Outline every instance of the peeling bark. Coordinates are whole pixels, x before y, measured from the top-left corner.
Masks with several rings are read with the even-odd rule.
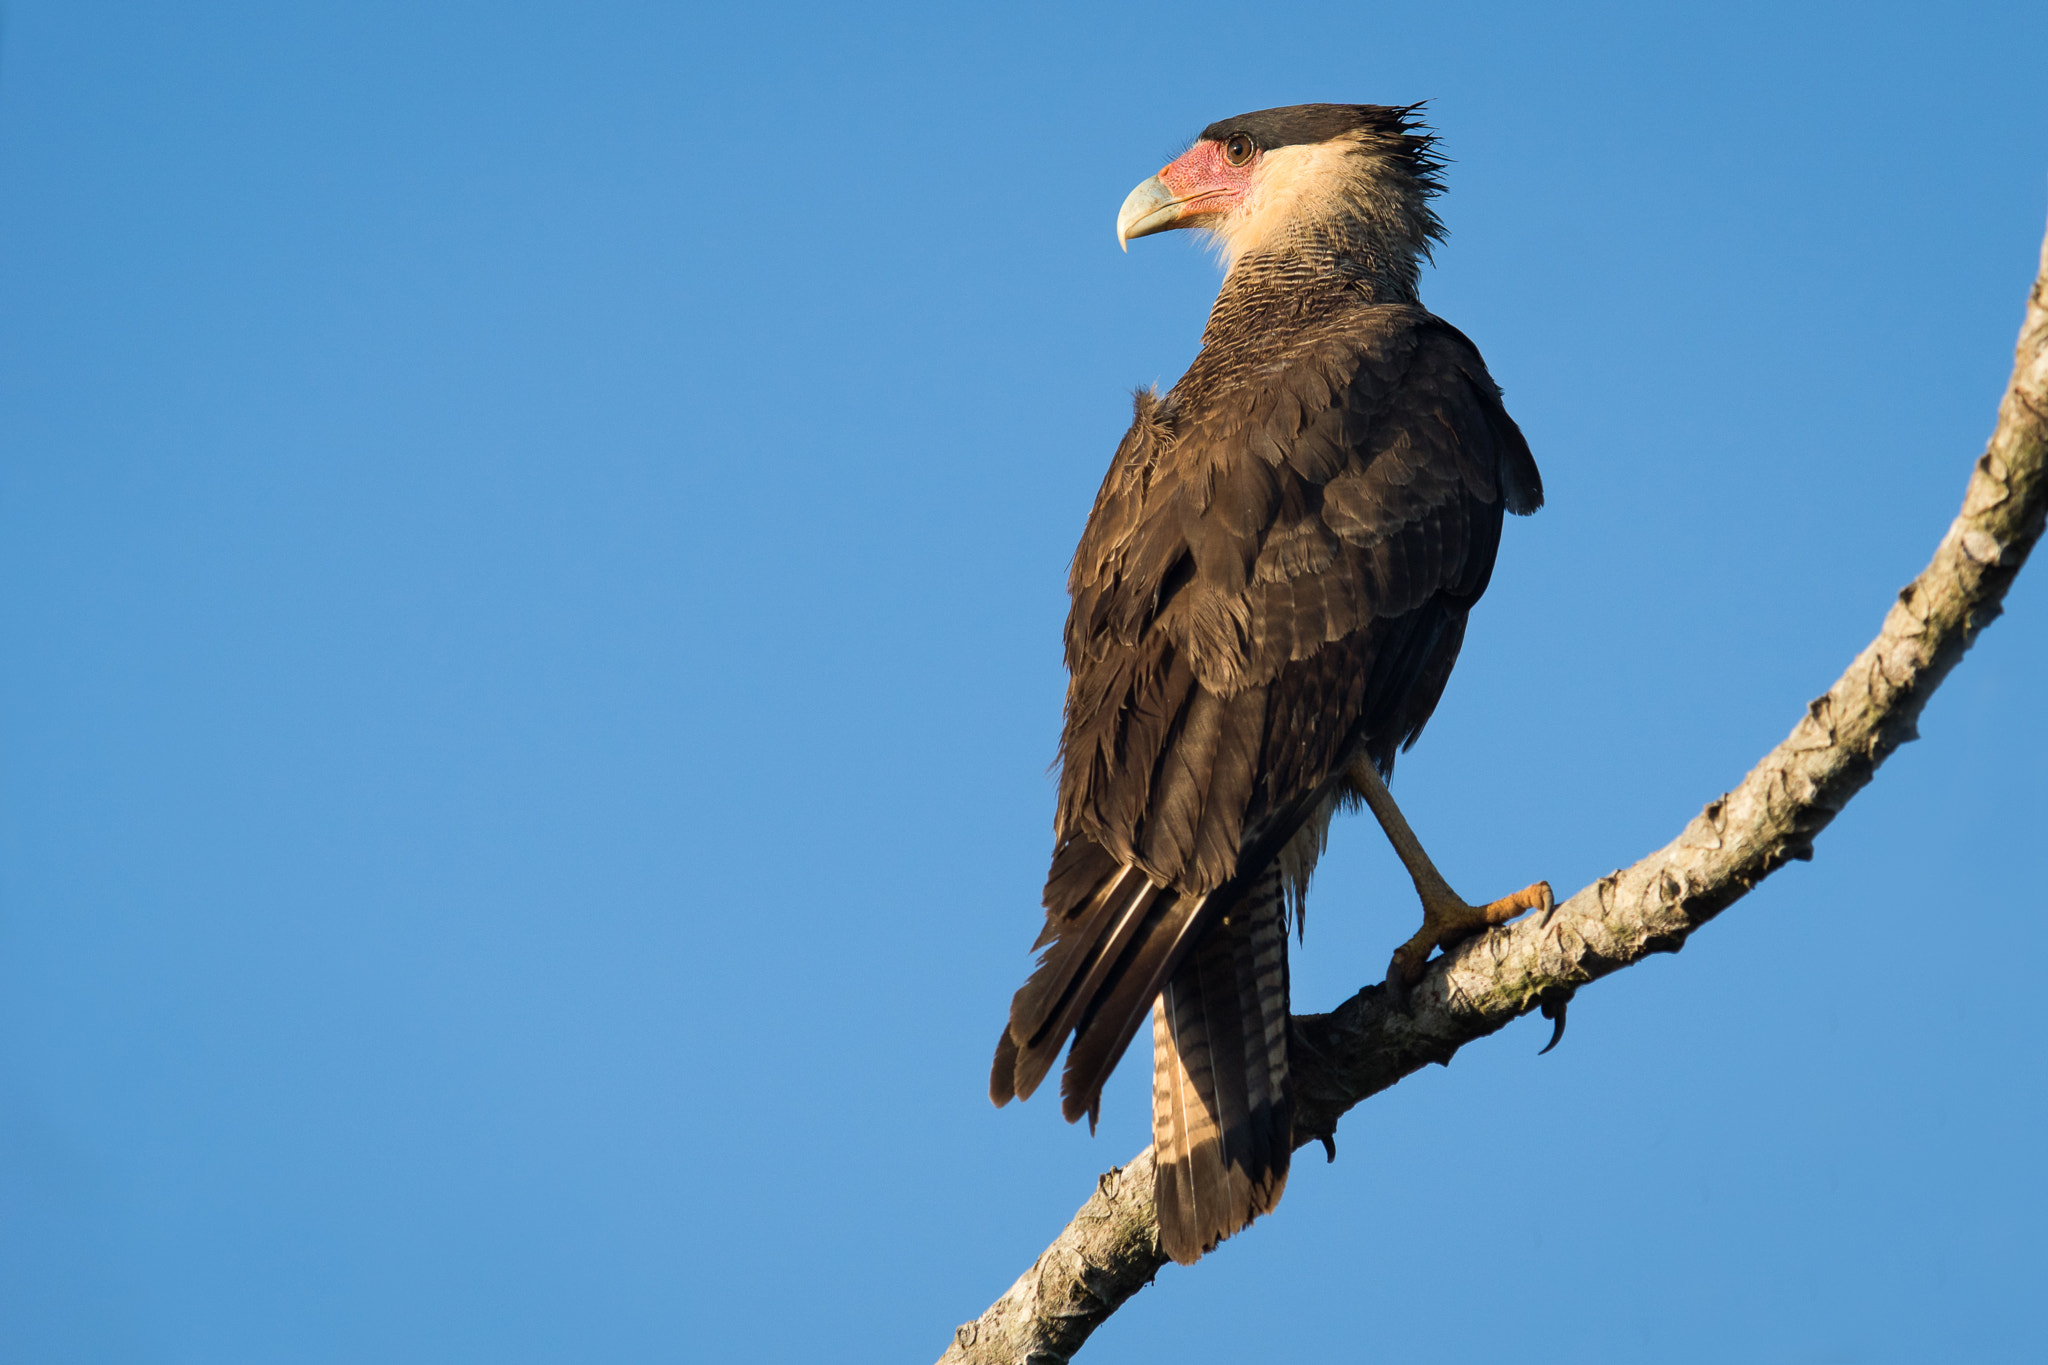
[[[2003,597],[2042,532],[2048,491],[2048,244],[2044,242],[2041,269],[2030,294],[2013,372],[1990,443],[1973,469],[1961,509],[1924,571],[1898,595],[1875,639],[1736,788],[1712,801],[1664,848],[1583,888],[1551,912],[1489,931],[1435,960],[1401,1013],[1380,986],[1369,986],[1328,1014],[1294,1016],[1290,1056],[1296,1090],[1296,1145],[1332,1141],[1340,1115],[1362,1100],[1537,1007],[1556,1020],[1577,988],[1655,953],[1676,951],[1692,933],[1788,861],[1810,859],[1815,838],[1898,746],[1918,736],[1914,725],[1929,696],[1999,611]],[[960,1327],[940,1363],[1067,1362],[1094,1329],[1168,1263],[1158,1247],[1150,1148],[1100,1178],[1097,1190],[1031,1268],[981,1317]]]

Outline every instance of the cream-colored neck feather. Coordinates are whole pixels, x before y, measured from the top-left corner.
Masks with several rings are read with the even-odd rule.
[[[1427,205],[1427,194],[1392,156],[1373,145],[1366,135],[1353,135],[1322,143],[1287,146],[1264,152],[1247,195],[1233,211],[1206,226],[1228,273],[1251,261],[1293,257],[1330,265],[1332,272],[1370,281],[1382,293],[1413,301],[1419,267],[1438,225]]]

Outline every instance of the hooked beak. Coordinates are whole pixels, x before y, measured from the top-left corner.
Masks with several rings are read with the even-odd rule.
[[[1127,252],[1128,240],[1168,230],[1178,226],[1183,204],[1156,174],[1140,184],[1129,193],[1119,212],[1117,222],[1117,235],[1120,247]]]

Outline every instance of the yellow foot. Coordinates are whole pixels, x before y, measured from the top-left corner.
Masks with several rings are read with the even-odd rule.
[[[1471,906],[1446,890],[1441,896],[1425,897],[1423,927],[1394,953],[1386,982],[1400,994],[1420,980],[1432,949],[1449,948],[1491,926],[1505,924],[1530,909],[1540,909],[1547,914],[1555,904],[1550,884],[1539,882],[1484,906]]]

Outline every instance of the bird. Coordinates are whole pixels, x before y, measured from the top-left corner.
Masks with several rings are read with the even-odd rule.
[[[1544,881],[1482,906],[1463,902],[1436,869],[1386,789],[1398,752],[1414,744],[1439,701],[1495,562],[1506,513],[1529,515],[1544,502],[1537,464],[1473,342],[1419,303],[1419,269],[1445,231],[1432,205],[1445,163],[1417,105],[1304,104],[1224,118],[1125,199],[1116,222],[1118,244],[1179,228],[1206,233],[1225,272],[1195,359],[1166,395],[1140,389],[1071,563],[1055,836],[1035,968],[1014,996],[992,1063],[989,1094],[997,1106],[1033,1095],[1064,1048],[1062,1116],[1098,1121],[1103,1084],[1149,1015],[1152,1026],[1154,1195],[1161,1251],[1188,1265],[1280,1201],[1293,1148],[1287,931],[1301,928],[1307,886],[1337,810],[1371,808],[1417,886],[1425,923],[1392,957],[1387,980],[1397,992],[1417,981],[1431,952],[1552,902]]]

